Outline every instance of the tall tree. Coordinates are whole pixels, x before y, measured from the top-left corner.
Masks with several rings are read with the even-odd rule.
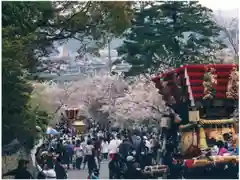
[[[37,43],[42,38],[36,33],[39,26],[51,18],[51,4],[48,2],[33,2],[29,3],[19,2],[2,2],[2,35],[3,39],[2,46],[3,44],[2,59],[2,68],[3,70],[2,75],[3,83],[2,81],[3,105],[2,111],[3,115],[3,144],[6,144],[15,138],[19,139],[24,146],[32,147],[36,133],[35,128],[38,124],[40,119],[36,117],[37,110],[33,113],[29,105],[30,94],[32,90],[31,84],[28,83],[30,77],[26,68],[31,68],[34,63],[34,51],[41,47]],[[42,114],[37,117],[43,116],[41,118],[47,119],[47,114]]]
[[[3,41],[2,64],[3,72],[2,76],[3,80],[3,141],[4,145],[16,138],[20,138],[22,143],[30,137],[33,139],[35,134],[35,126],[42,121],[46,121],[47,115],[44,111],[33,108],[29,102],[31,97],[32,85],[28,82],[32,77],[28,72],[34,71],[39,56],[45,55],[52,51],[52,43],[57,40],[65,40],[69,38],[76,38],[81,40],[81,37],[88,35],[89,39],[100,39],[103,31],[110,32],[116,34],[120,34],[130,23],[129,18],[131,14],[131,3],[127,2],[112,3],[100,2],[54,2],[50,1],[36,2],[18,2],[4,1],[2,4],[2,35]]]
[[[220,28],[216,24],[212,18],[212,11],[195,1],[189,2],[172,2],[167,1],[163,2],[157,2],[147,7],[142,7],[136,12],[134,21],[132,23],[132,27],[126,34],[126,39],[118,51],[121,58],[132,65],[131,69],[126,75],[134,75],[144,73],[153,73],[167,67],[178,67],[183,64],[201,63],[212,62],[215,57],[215,51],[224,47],[224,45],[217,38],[220,32]]]

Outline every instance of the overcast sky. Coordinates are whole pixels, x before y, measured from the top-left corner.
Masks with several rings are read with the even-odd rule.
[[[229,10],[234,9],[238,7],[239,7],[239,1],[237,0],[199,0],[200,3],[205,6],[213,10]]]

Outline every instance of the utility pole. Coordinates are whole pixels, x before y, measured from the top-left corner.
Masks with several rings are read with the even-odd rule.
[[[108,37],[108,57],[109,71],[109,76],[111,73],[112,67],[111,54],[110,40],[110,37]]]

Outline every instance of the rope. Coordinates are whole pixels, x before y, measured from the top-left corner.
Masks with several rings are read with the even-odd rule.
[[[158,172],[164,173],[166,171],[167,167],[163,165],[157,165],[153,166],[146,166],[143,172],[143,173],[153,175],[155,173],[160,173]]]
[[[240,161],[239,160],[239,157],[237,156],[211,156],[207,159],[208,158],[200,159],[195,159],[194,162],[194,166],[197,167],[201,167],[205,166],[209,164],[227,163],[235,161],[236,162]]]
[[[198,122],[202,125],[208,125],[209,124],[210,125],[215,124],[216,125],[225,124],[229,124],[234,123],[234,120],[233,119],[221,120],[204,120],[202,119]]]

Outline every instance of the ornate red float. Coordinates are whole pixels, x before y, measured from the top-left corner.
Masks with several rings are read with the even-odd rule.
[[[229,98],[238,99],[238,65],[232,64],[213,64],[209,65],[185,65],[181,67],[165,73],[161,74],[151,79],[155,82],[156,86],[160,91],[160,93],[164,95],[164,99],[168,101],[171,99],[169,96],[173,96],[176,101],[180,100],[182,95],[187,97],[185,98],[191,99],[191,95],[194,100],[198,100],[203,98],[207,99],[206,95],[211,94],[207,88],[207,85],[211,85],[215,92],[216,91],[214,95],[216,99],[220,99]],[[178,89],[175,88],[180,83]],[[176,83],[177,78],[179,82]],[[231,93],[235,93],[232,96]],[[181,95],[177,93],[182,93]],[[180,99],[175,99],[179,97]],[[207,83],[213,83],[211,84]]]

